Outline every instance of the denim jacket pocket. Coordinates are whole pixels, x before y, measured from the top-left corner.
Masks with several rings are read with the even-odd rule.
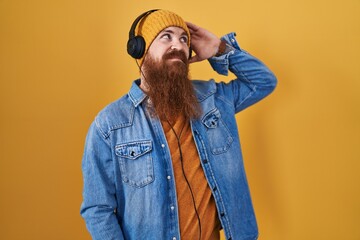
[[[202,123],[205,125],[208,138],[209,146],[210,144],[211,152],[215,155],[220,154],[226,152],[230,147],[233,141],[233,139],[226,125],[223,121],[219,110],[215,108],[215,109],[206,114],[202,120]]]
[[[140,188],[145,186],[154,181],[154,174],[153,163],[151,155],[152,147],[152,143],[149,139],[149,141],[139,141],[121,144],[115,146],[115,153],[118,157],[121,174],[123,182],[135,187]]]

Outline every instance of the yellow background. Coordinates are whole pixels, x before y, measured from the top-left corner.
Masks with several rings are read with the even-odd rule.
[[[237,115],[247,171],[260,231],[260,240],[302,240],[306,239],[360,240],[360,93],[360,0],[329,1],[317,0],[194,1],[140,0],[133,1],[109,0],[100,1],[88,0],[0,0],[0,240],[35,239],[91,239],[79,214],[82,187],[81,160],[85,136],[89,125],[98,111],[128,91],[131,81],[139,76],[136,64],[125,52],[130,25],[139,14],[148,9],[161,8],[172,10],[187,20],[209,29],[219,36],[234,30],[242,47],[261,59],[275,72],[279,81],[276,91],[265,100]],[[229,80],[214,73],[207,62],[191,65],[192,78]]]

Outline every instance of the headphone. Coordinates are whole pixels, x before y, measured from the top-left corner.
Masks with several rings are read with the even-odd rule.
[[[129,38],[127,44],[127,51],[130,56],[136,59],[138,59],[142,58],[145,52],[146,45],[145,40],[142,36],[136,36],[135,34],[135,30],[137,25],[141,20],[142,19],[152,13],[159,10],[160,9],[154,9],[143,13],[139,16],[136,18],[131,27],[129,33]],[[192,51],[190,46],[189,51],[189,60],[192,56]]]
[[[158,9],[155,9],[145,12],[136,18],[131,27],[129,33],[129,39],[127,43],[127,51],[130,56],[136,59],[140,59],[144,55],[146,44],[144,38],[141,36],[135,36],[135,30],[137,25],[141,19],[155,11],[160,10]]]

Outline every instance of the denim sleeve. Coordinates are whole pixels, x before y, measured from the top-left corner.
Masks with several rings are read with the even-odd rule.
[[[233,32],[222,37],[231,47],[231,51],[221,56],[209,58],[209,61],[214,70],[220,74],[227,75],[229,70],[235,74],[236,78],[228,83],[217,83],[217,93],[219,94],[229,102],[234,103],[234,109],[236,113],[259,101],[271,93],[275,89],[277,82],[275,75],[259,60],[240,48],[235,38],[236,34]]]
[[[113,179],[113,167],[110,147],[97,128],[95,122],[90,127],[86,140],[84,153],[82,163],[82,167],[84,183],[83,194],[83,200],[80,212],[86,223],[87,228],[94,240],[119,240],[124,239],[117,219],[114,212],[117,206],[115,195],[115,185]]]

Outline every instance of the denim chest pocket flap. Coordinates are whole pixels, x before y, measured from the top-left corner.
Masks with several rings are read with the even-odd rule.
[[[152,146],[151,141],[141,141],[143,142],[126,143],[128,144],[117,145],[115,149],[116,153],[118,156],[130,159],[136,159],[141,156],[151,151],[152,150]]]
[[[143,187],[150,183],[154,180],[154,174],[153,163],[151,154],[152,148],[152,143],[149,139],[149,141],[138,141],[129,143],[121,144],[115,146],[115,153],[118,158],[121,175],[123,182],[138,188]]]
[[[209,143],[211,150],[212,154],[220,154],[225,152],[230,148],[231,144],[233,141],[233,139],[228,128],[223,120],[222,120],[220,111],[217,109],[213,109],[213,110],[206,114],[202,120],[202,123],[205,125]]]
[[[212,128],[212,129],[217,127],[218,125],[219,119],[221,116],[219,111],[218,110],[216,111],[211,112],[204,117],[203,121],[204,125],[208,128]]]

